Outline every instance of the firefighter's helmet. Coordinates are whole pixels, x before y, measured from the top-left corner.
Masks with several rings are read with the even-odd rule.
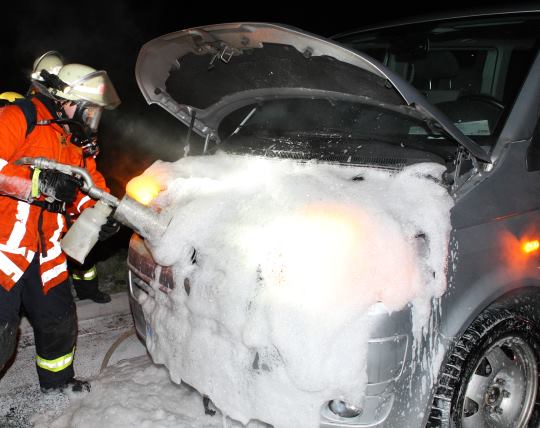
[[[56,91],[52,94],[61,98],[73,101],[85,101],[98,106],[108,109],[113,109],[120,104],[120,100],[115,89],[106,72],[102,70],[98,71],[91,67],[80,64],[67,64],[59,70],[58,77],[65,86]]]
[[[69,126],[72,136],[71,141],[83,148],[83,152],[88,156],[95,156],[98,151],[96,136],[98,126],[103,108],[108,109],[114,109],[120,104],[120,100],[115,89],[106,72],[102,70],[99,71],[89,66],[75,63],[64,64],[60,54],[52,50],[39,58],[34,63],[34,70],[32,74],[32,82],[35,89],[39,92],[59,102],[59,117],[56,122]]]
[[[115,89],[106,72],[102,70],[99,71],[89,66],[75,63],[69,64],[64,64],[61,56],[58,52],[50,51],[35,60],[32,76],[32,82],[38,91],[59,100],[68,100],[77,103],[87,103],[108,109],[114,109],[120,104],[120,100]]]

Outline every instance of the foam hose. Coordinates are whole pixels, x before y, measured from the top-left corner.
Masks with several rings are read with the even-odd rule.
[[[100,373],[107,367],[110,359],[113,354],[121,343],[126,339],[135,333],[135,328],[131,327],[130,329],[120,335],[113,343],[109,348],[106,353],[102,361],[100,369]]]

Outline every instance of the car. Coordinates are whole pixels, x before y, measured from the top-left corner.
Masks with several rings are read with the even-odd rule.
[[[344,33],[328,39],[288,26],[263,23],[221,24],[183,30],[154,39],[142,47],[136,65],[136,79],[147,103],[159,105],[203,139],[202,155],[214,157],[217,146],[221,151],[255,157],[283,158],[303,162],[315,159],[320,163],[397,171],[427,161],[445,167],[439,183],[453,200],[446,264],[446,292],[432,298],[429,325],[415,337],[411,304],[397,311],[374,310],[369,313],[372,327],[368,344],[366,394],[361,408],[336,397],[321,409],[320,424],[325,427],[480,427],[484,426],[511,427],[539,426],[540,421],[539,378],[540,346],[540,55],[539,46],[540,10],[517,10],[455,15],[413,20]],[[189,282],[176,285],[171,266],[157,266],[142,237],[133,235],[128,252],[130,301],[138,335],[143,339],[153,328],[145,319],[140,303],[142,294],[152,297],[182,287],[189,293]],[[419,252],[427,236],[418,232]],[[278,113],[287,109],[292,122]],[[255,120],[248,123],[254,108],[258,108]]]

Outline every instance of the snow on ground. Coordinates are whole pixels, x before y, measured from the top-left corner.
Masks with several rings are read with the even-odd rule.
[[[177,286],[169,295],[159,292],[142,302],[148,324],[148,348],[155,362],[167,365],[174,383],[186,382],[210,397],[224,413],[241,422],[260,419],[277,427],[318,427],[321,405],[336,397],[360,406],[366,382],[366,352],[369,335],[369,307],[380,301],[392,312],[412,303],[414,332],[417,337],[428,319],[431,299],[443,293],[446,287],[445,273],[452,199],[438,183],[444,168],[435,164],[412,165],[399,172],[372,169],[218,154],[213,156],[183,158],[174,163],[157,162],[143,174],[157,179],[163,190],[152,204],[161,210],[160,218],[171,223],[162,239],[147,242],[157,263],[172,266]]]

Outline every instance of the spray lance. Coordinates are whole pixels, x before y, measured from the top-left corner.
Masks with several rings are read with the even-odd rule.
[[[23,157],[14,162],[19,165],[30,165],[37,168],[54,170],[81,178],[83,182],[81,190],[89,196],[97,201],[93,207],[84,210],[65,235],[60,242],[63,251],[69,256],[82,264],[90,251],[97,242],[101,226],[107,222],[108,216],[112,214],[117,221],[132,229],[144,238],[156,239],[163,235],[167,226],[160,219],[157,212],[126,195],[120,200],[104,190],[96,187],[89,173],[85,168],[64,164],[42,157]]]

